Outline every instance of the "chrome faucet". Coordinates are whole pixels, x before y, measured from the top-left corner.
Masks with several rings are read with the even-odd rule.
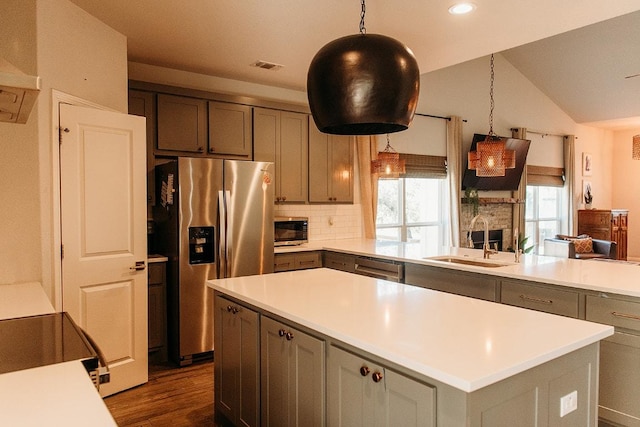
[[[473,217],[470,223],[468,235],[468,238],[472,245],[471,237],[471,232],[473,229],[477,220],[480,219],[484,224],[484,233],[483,254],[483,259],[489,259],[490,255],[497,253],[499,251],[490,249],[489,242],[488,238],[489,234],[488,222],[486,218],[481,215],[477,215]]]

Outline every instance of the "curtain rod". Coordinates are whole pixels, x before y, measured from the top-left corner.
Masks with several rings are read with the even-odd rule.
[[[426,117],[441,119],[449,121],[451,120],[451,117],[447,117],[432,115],[419,113],[415,113],[415,115]],[[467,122],[466,118],[461,121],[466,122]]]
[[[543,136],[541,137],[548,136],[552,136],[563,137],[563,138],[568,135],[561,134],[557,134],[545,132],[538,131],[526,129],[526,132],[529,133],[537,134]],[[519,129],[517,128],[512,128],[509,130],[513,131],[517,131]]]

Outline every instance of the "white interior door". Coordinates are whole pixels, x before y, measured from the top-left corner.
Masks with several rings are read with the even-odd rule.
[[[147,314],[147,278],[146,189],[145,118],[60,103],[61,237],[63,246],[62,271],[62,307],[96,342],[104,354],[111,373],[111,382],[100,386],[103,397],[148,381]]]

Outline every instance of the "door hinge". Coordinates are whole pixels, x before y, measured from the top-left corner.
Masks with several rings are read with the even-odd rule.
[[[64,257],[64,246],[65,245],[61,244],[61,259],[65,258]]]
[[[59,127],[59,142],[60,146],[62,143],[62,133],[68,133],[70,132],[69,128],[64,127],[66,128]]]

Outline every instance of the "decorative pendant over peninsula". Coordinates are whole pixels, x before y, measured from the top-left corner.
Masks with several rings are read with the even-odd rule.
[[[318,129],[324,133],[344,135],[371,135],[393,133],[407,129],[412,121],[418,101],[420,78],[418,64],[412,51],[402,43],[390,37],[377,34],[367,34],[364,25],[365,1],[361,0],[362,8],[360,26],[360,34],[343,37],[329,43],[319,50],[311,61],[307,78],[307,92],[311,113]]]

